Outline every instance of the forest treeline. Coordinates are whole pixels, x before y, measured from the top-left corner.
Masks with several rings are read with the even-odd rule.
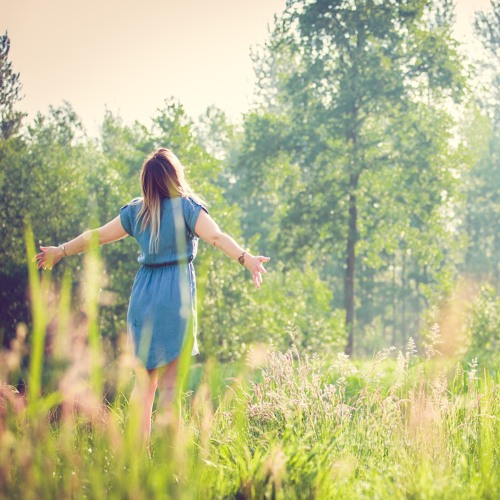
[[[174,97],[165,99],[149,123],[129,123],[107,110],[98,137],[89,137],[71,103],[53,106],[30,121],[15,107],[21,98],[21,78],[9,56],[10,40],[6,32],[0,41],[0,180],[1,212],[0,235],[0,329],[4,346],[9,344],[20,322],[30,323],[24,229],[29,222],[36,240],[47,245],[65,242],[86,228],[99,226],[118,215],[120,207],[139,194],[139,171],[144,157],[159,145],[172,149],[185,165],[188,179],[221,227],[253,251],[271,256],[265,285],[257,293],[241,267],[203,243],[196,261],[199,297],[199,334],[204,356],[215,355],[224,360],[239,358],[251,342],[264,341],[286,348],[294,338],[305,353],[337,348],[349,354],[370,354],[381,346],[406,344],[410,337],[421,339],[457,298],[460,282],[476,294],[465,321],[473,346],[493,354],[500,338],[498,317],[500,188],[500,2],[492,2],[492,12],[476,15],[475,32],[483,47],[483,56],[470,61],[453,35],[453,4],[449,1],[377,2],[362,0],[332,2],[293,0],[275,20],[266,43],[252,54],[257,75],[256,106],[235,125],[220,110],[212,107],[195,120]],[[126,327],[126,307],[137,265],[137,244],[130,238],[101,248],[104,264],[100,298],[100,332],[111,346]],[[69,271],[74,287],[74,304],[78,306],[82,258],[72,257],[52,270],[55,284]]]

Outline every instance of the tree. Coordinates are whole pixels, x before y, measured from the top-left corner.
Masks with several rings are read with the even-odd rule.
[[[19,129],[22,120],[25,114],[14,110],[15,103],[20,100],[21,84],[19,78],[19,73],[15,73],[12,68],[12,63],[9,61],[10,41],[6,30],[5,34],[0,36],[0,134],[3,139],[7,139],[15,134]]]
[[[442,192],[454,193],[452,174],[453,154],[448,144],[453,123],[445,109],[447,101],[460,99],[464,86],[461,62],[451,35],[452,12],[449,1],[436,6],[422,0],[403,2],[376,2],[372,0],[307,2],[296,0],[288,2],[284,13],[276,23],[259,69],[261,88],[269,105],[259,114],[261,126],[271,121],[265,116],[271,114],[282,127],[258,138],[243,150],[254,153],[271,142],[275,152],[266,156],[266,162],[252,161],[239,177],[263,175],[278,176],[284,150],[290,164],[298,166],[300,180],[291,180],[296,189],[282,202],[286,205],[280,222],[279,249],[291,256],[304,255],[304,248],[312,247],[317,264],[333,276],[332,283],[338,286],[337,276],[343,275],[344,305],[348,332],[347,353],[352,353],[355,321],[355,279],[359,250],[363,259],[384,253],[389,257],[397,251],[403,234],[413,242],[435,230],[441,220]],[[413,258],[430,267],[436,263],[428,260],[433,251],[439,261],[443,241],[426,249],[421,245]],[[344,266],[337,266],[334,259],[340,257]],[[252,115],[249,124],[259,121]],[[374,241],[376,250],[369,252]]]
[[[11,185],[11,176],[18,178],[23,177],[22,163],[27,153],[26,144],[22,137],[18,134],[24,114],[14,111],[14,106],[20,99],[21,84],[19,78],[19,73],[14,73],[9,58],[10,40],[6,31],[0,38],[0,195],[3,202],[11,200],[13,195],[18,197],[15,203],[16,209],[20,212],[13,213],[8,203],[2,207],[2,215],[0,219],[0,234],[3,259],[0,265],[0,335],[3,344],[7,344],[15,327],[17,319],[27,316],[27,307],[24,286],[26,282],[26,274],[25,267],[20,267],[12,264],[9,259],[14,248],[19,250],[17,243],[22,240],[22,234],[23,224],[19,217],[25,210],[21,201],[22,195],[16,191],[17,185]],[[24,256],[24,245],[20,250]],[[14,296],[19,300],[12,300]]]
[[[494,0],[491,13],[478,12],[476,17],[475,30],[485,49],[485,57],[479,65],[481,78],[488,83],[483,91],[478,93],[478,104],[483,116],[475,120],[476,124],[482,118],[483,126],[470,131],[469,139],[483,147],[478,151],[476,162],[467,179],[468,183],[466,191],[467,199],[467,210],[465,226],[469,241],[466,256],[465,271],[478,280],[488,280],[497,290],[500,286],[500,235],[497,227],[500,216],[500,60],[500,2]]]

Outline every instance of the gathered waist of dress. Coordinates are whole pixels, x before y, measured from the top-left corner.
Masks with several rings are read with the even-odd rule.
[[[172,261],[161,263],[149,263],[151,264],[144,263],[140,264],[144,267],[150,268],[167,267],[173,266],[181,264],[188,264],[192,262],[194,258],[193,256],[189,256],[187,259],[183,259]]]

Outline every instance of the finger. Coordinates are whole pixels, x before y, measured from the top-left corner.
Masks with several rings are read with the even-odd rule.
[[[43,251],[47,250],[49,247],[45,247],[40,245],[40,247],[39,248]]]
[[[257,289],[259,288],[259,284],[257,275],[255,274],[254,273],[253,278],[254,284]]]
[[[259,256],[258,255],[258,259],[262,262],[269,262],[270,258],[271,257]]]
[[[256,272],[255,274],[255,278],[257,285],[258,283],[259,287],[262,282],[262,277],[260,273],[261,272]]]

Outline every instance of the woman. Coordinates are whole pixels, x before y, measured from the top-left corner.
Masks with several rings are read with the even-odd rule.
[[[141,177],[142,198],[135,199],[120,209],[120,215],[100,228],[85,232],[69,242],[58,246],[40,247],[41,252],[35,256],[38,268],[49,269],[63,258],[86,251],[96,242],[100,245],[122,239],[129,235],[136,239],[141,250],[138,260],[141,266],[134,280],[127,316],[128,334],[133,343],[136,356],[143,362],[149,376],[145,387],[136,382],[131,398],[139,402],[144,411],[141,422],[143,439],[149,444],[152,409],[156,390],[159,390],[158,413],[167,424],[171,421],[178,361],[187,329],[192,330],[192,354],[197,356],[196,327],[195,275],[192,262],[196,255],[198,237],[213,245],[250,270],[256,289],[262,284],[263,263],[270,261],[268,257],[254,256],[247,252],[228,235],[222,232],[204,207],[200,198],[194,194],[184,176],[183,166],[175,155],[167,148],[160,148],[148,157],[142,166]]]

